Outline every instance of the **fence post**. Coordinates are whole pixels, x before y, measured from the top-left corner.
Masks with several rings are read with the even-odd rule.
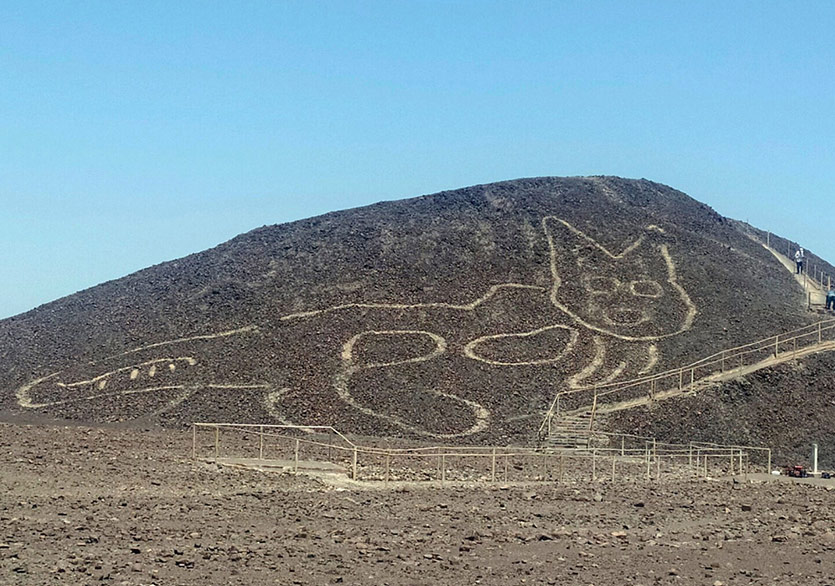
[[[390,476],[390,456],[391,458],[390,452],[386,451],[385,468],[385,484],[388,484]]]
[[[295,440],[294,459],[294,474],[298,474],[299,453],[300,441],[301,440],[297,439]]]
[[[779,355],[779,333],[776,337],[775,335],[775,352],[774,354],[776,359]]]
[[[215,429],[215,460],[217,461],[219,457],[219,428],[216,424]]]
[[[442,452],[441,457],[441,485],[445,484],[446,476],[445,455],[446,454]]]
[[[660,459],[658,455],[657,444],[657,440],[653,437],[653,455],[655,459],[656,463],[656,479],[660,479]]]
[[[259,459],[263,461],[264,455],[264,427],[262,424],[259,428]]]
[[[617,458],[616,454],[613,454],[612,459],[612,482],[616,481],[616,458]]]
[[[357,479],[357,472],[358,448],[354,445],[353,451],[352,474],[352,478],[355,482]]]
[[[692,386],[694,383],[694,368],[691,368],[690,371],[690,385]]]
[[[496,449],[497,448],[493,447],[492,452],[492,462],[491,477],[491,481],[494,482],[496,481]]]
[[[772,455],[770,447],[767,452],[768,456],[768,468],[767,473],[771,475],[772,461]]]

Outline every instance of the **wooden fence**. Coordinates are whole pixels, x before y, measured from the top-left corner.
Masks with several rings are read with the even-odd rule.
[[[194,423],[192,454],[194,458],[226,464],[278,469],[297,474],[308,471],[341,474],[355,481],[387,484],[399,482],[478,483],[582,482],[608,480],[619,481],[728,475],[767,470],[771,468],[770,449],[701,443],[669,444],[637,436],[613,435],[609,446],[584,450],[481,446],[382,447],[358,444],[331,427],[318,427],[213,423]]]

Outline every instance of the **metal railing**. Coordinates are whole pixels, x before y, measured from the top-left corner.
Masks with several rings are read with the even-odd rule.
[[[472,483],[582,482],[604,480],[651,480],[745,473],[771,469],[771,451],[766,448],[699,443],[675,444],[658,442],[652,438],[623,434],[609,434],[609,445],[584,450],[486,446],[377,447],[357,444],[330,426],[247,425],[220,423],[194,423],[193,428],[192,458],[235,465],[276,468],[295,474],[307,471],[338,473],[354,481],[388,484],[397,482]]]
[[[754,370],[774,363],[774,359],[789,359],[810,351],[835,349],[835,319],[828,319],[795,330],[718,352],[687,365],[652,375],[648,375],[627,381],[585,386],[561,391],[556,394],[538,430],[539,436],[550,435],[554,419],[565,413],[591,412],[589,430],[593,429],[594,415],[602,409],[631,401],[638,403],[649,403],[666,395],[696,390],[700,382],[714,381],[730,373],[740,374],[748,369]]]

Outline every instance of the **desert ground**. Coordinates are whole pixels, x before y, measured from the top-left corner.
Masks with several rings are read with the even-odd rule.
[[[0,581],[4,584],[117,584],[121,585],[262,584],[373,584],[377,585],[470,584],[709,584],[835,584],[835,480],[809,484],[780,479],[729,478],[560,484],[437,486],[417,484],[387,488],[327,483],[305,476],[234,469],[191,459],[189,432],[50,425],[0,424]]]

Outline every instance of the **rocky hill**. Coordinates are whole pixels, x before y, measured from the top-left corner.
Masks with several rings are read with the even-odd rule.
[[[751,227],[728,219],[677,190],[649,181],[602,177],[523,179],[473,187],[333,213],[301,221],[255,229],[215,248],[108,282],[0,322],[0,407],[7,417],[52,417],[98,423],[123,421],[176,427],[198,420],[274,423],[329,424],[348,432],[474,442],[530,436],[556,389],[633,377],[682,364],[719,349],[804,325],[814,319],[804,308],[802,290],[771,253],[753,238],[761,235]]]

